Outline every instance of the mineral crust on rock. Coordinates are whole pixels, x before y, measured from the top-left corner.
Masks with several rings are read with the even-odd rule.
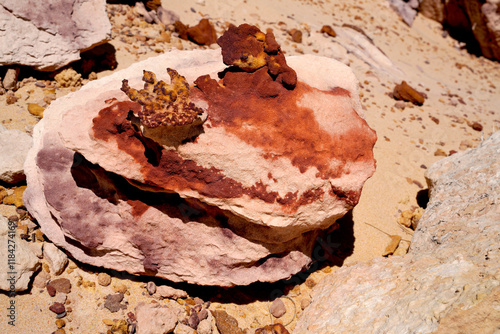
[[[26,162],[27,188],[24,202],[49,239],[66,250],[78,260],[98,266],[199,284],[228,286],[249,284],[256,281],[276,281],[296,273],[309,263],[313,244],[321,231],[331,226],[358,202],[363,183],[373,174],[375,166],[372,150],[376,137],[362,116],[357,91],[357,81],[349,68],[331,59],[312,56],[289,57],[285,61],[296,73],[298,80],[293,89],[273,73],[267,65],[252,72],[236,69],[226,70],[219,50],[203,51],[174,51],[133,65],[108,77],[90,83],[77,92],[54,101],[46,111],[42,120],[34,129],[34,146]],[[192,123],[198,130],[180,141],[162,141],[144,131],[138,116],[144,110],[144,105],[131,101],[120,89],[125,78],[129,87],[138,90],[143,84],[144,70],[157,74],[157,82],[169,82],[165,68],[175,69],[190,84],[189,101],[209,115],[204,124]],[[165,107],[167,114],[176,110],[175,106]],[[190,124],[168,124],[173,128]]]
[[[2,0],[0,4],[0,64],[17,64],[36,67],[35,69],[45,71],[52,71],[62,67],[81,58],[79,53],[110,40],[111,26],[106,11],[106,0],[46,0],[42,1],[32,0],[19,1],[15,0]]]
[[[500,186],[500,132],[496,132],[477,148],[455,154],[432,165],[426,175],[430,188],[430,200],[414,234],[409,254],[374,260],[367,263],[344,267],[324,279],[312,290],[312,303],[304,311],[293,333],[360,333],[369,328],[371,333],[497,333],[499,324],[500,258],[500,199],[498,190]]]

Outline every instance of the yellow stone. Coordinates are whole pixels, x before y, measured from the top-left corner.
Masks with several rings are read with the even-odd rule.
[[[28,111],[34,116],[38,117],[43,118],[43,113],[45,109],[45,108],[35,103],[28,103]]]
[[[56,322],[55,321],[57,327],[60,328],[64,327],[66,323],[65,322],[63,319],[57,319]]]
[[[7,196],[3,199],[3,203],[6,204],[10,205],[14,205],[18,208],[23,206],[23,193],[26,188],[26,186],[22,186],[18,187],[14,187],[14,193],[11,195]]]
[[[390,235],[391,240],[384,251],[382,255],[383,256],[387,256],[392,255],[397,248],[401,240],[401,236],[397,235]]]

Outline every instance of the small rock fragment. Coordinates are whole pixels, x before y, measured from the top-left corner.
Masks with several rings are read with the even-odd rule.
[[[439,148],[434,152],[434,156],[447,156],[447,153],[441,149]]]
[[[211,314],[215,317],[217,329],[219,330],[220,334],[244,334],[244,331],[238,327],[238,321],[234,317],[230,316],[227,312],[220,310],[214,310]]]
[[[411,102],[416,105],[423,105],[423,104],[425,100],[424,96],[420,93],[407,84],[406,81],[402,81],[402,83],[398,85],[396,85],[393,91],[393,95],[395,99],[399,100],[403,100],[409,102]]]
[[[420,219],[424,212],[423,208],[420,207],[413,210],[407,210],[403,211],[398,219],[398,223],[406,227],[411,228],[415,230],[417,226]]]
[[[68,258],[66,254],[57,248],[54,244],[50,243],[45,243],[43,251],[44,257],[48,262],[50,266],[51,270],[56,276],[61,274],[65,267],[68,262]]]
[[[155,293],[157,288],[154,282],[151,281],[147,283],[146,288],[149,294],[151,295]]]
[[[210,319],[206,319],[199,322],[197,329],[197,334],[211,334],[212,332],[212,327]]]
[[[62,319],[57,319],[56,322],[55,321],[57,327],[60,328],[64,327],[66,324],[66,322]]]
[[[129,324],[126,320],[122,319],[121,320],[114,322],[110,330],[110,334],[128,334],[130,333],[129,328]]]
[[[114,313],[120,310],[121,309],[126,309],[127,307],[126,305],[120,304],[124,297],[123,293],[118,293],[114,294],[111,294],[107,295],[106,300],[104,306],[106,308],[111,312]]]
[[[286,313],[286,308],[283,302],[280,298],[276,298],[270,306],[269,310],[272,315],[276,318],[280,318],[282,316]]]
[[[41,289],[47,286],[48,281],[50,278],[50,274],[49,274],[43,270],[38,273],[33,282],[33,286]]]
[[[49,284],[46,287],[48,294],[52,297],[54,297],[56,295],[56,291],[54,287]]]
[[[472,126],[470,127],[476,131],[481,131],[483,130],[483,126],[479,123],[478,122],[474,122],[469,126]]]
[[[57,303],[53,303],[48,309],[55,313],[60,314],[64,313],[66,310],[65,311],[65,306],[63,304],[59,303],[55,302]]]
[[[99,273],[97,278],[98,282],[99,285],[104,286],[109,286],[111,282],[111,277],[109,274],[105,273]]]
[[[389,243],[382,254],[382,256],[387,256],[392,255],[398,246],[400,241],[401,241],[401,236],[397,235],[390,235],[390,237],[391,239]]]
[[[173,288],[168,286],[163,285],[156,288],[156,291],[161,297],[166,298],[176,299],[180,298],[184,298],[188,296],[187,292],[186,292],[182,290]]]
[[[28,103],[28,111],[34,116],[41,118],[43,118],[43,115],[45,108],[35,103]]]
[[[394,251],[393,256],[398,256],[407,254],[410,246],[410,242],[405,240],[401,240],[396,250]]]
[[[3,200],[3,203],[9,205],[14,205],[18,208],[23,206],[23,192],[25,191],[26,187],[27,186],[21,186],[19,187],[15,187],[14,189],[14,193],[5,197]]]
[[[197,329],[198,325],[200,322],[200,320],[197,313],[195,311],[191,311],[191,313],[188,319],[188,324],[191,328],[196,329]]]
[[[178,323],[173,333],[176,334],[196,334],[197,332],[197,331],[188,326],[181,323]],[[221,334],[223,334],[222,331]]]
[[[81,80],[82,75],[78,73],[72,68],[67,68],[56,74],[54,78],[57,83],[60,87],[80,87],[82,83]]]
[[[55,291],[67,294],[71,292],[71,282],[66,278],[60,278],[53,280],[48,284],[51,286],[55,289]]]
[[[278,324],[268,325],[267,326],[257,329],[256,328],[255,334],[289,334],[289,331],[280,323],[276,323]]]
[[[17,86],[18,77],[20,70],[17,66],[16,68],[8,68],[3,79],[3,87],[8,90],[14,90],[18,87]]]
[[[209,45],[214,44],[217,40],[217,38],[214,26],[210,23],[208,19],[201,19],[199,23],[195,26],[187,28],[187,33],[188,39],[195,43],[199,45]]]
[[[67,299],[67,295],[66,293],[58,292],[57,292],[54,300],[55,302],[59,302],[59,303],[63,304],[65,303]]]
[[[167,10],[161,6],[157,8],[157,15],[160,22],[167,27],[167,26],[172,25],[177,21],[179,20],[179,16],[171,10]]]
[[[156,303],[146,304],[148,303],[139,303],[135,309],[135,316],[137,320],[137,333],[144,334],[169,333],[174,330],[178,321],[178,310],[170,307],[160,307],[160,304]]]
[[[328,25],[324,25],[321,30],[320,32],[322,33],[326,33],[328,35],[332,37],[336,37],[337,35],[333,28],[332,27]]]
[[[302,43],[302,33],[301,31],[296,29],[293,29],[289,31],[289,33],[291,37],[293,42],[298,43]]]

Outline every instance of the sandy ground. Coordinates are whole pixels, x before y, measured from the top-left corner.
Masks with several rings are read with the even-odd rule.
[[[254,329],[275,321],[268,312],[268,301],[281,292],[290,298],[283,298],[288,311],[280,320],[291,331],[301,313],[301,302],[308,300],[311,289],[322,277],[335,271],[339,264],[347,265],[380,257],[391,240],[391,235],[399,235],[405,240],[411,240],[412,231],[397,223],[402,211],[418,208],[417,194],[424,194],[427,187],[424,175],[426,168],[453,150],[458,151],[474,146],[500,128],[499,104],[500,63],[470,55],[459,47],[457,42],[444,34],[439,24],[419,15],[411,28],[404,24],[384,0],[370,1],[243,0],[225,1],[163,1],[163,6],[177,13],[184,24],[195,25],[203,17],[209,18],[220,35],[228,24],[252,23],[264,29],[272,28],[286,55],[307,54],[335,56],[336,39],[319,33],[322,26],[327,24],[333,27],[349,24],[360,27],[393,62],[393,66],[402,72],[399,78],[373,68],[351,53],[344,55],[343,61],[349,63],[360,82],[360,96],[368,124],[377,131],[378,139],[374,149],[378,170],[366,183],[359,203],[350,215],[341,221],[341,230],[332,233],[325,244],[336,256],[332,262],[321,256],[308,273],[299,274],[289,281],[272,284],[255,284],[248,287],[228,289],[208,288],[177,284],[156,280],[157,285],[166,284],[186,290],[191,296],[213,301],[210,309],[223,309],[238,320],[240,327],[253,334]],[[105,270],[72,263],[61,276],[71,279],[73,287],[68,297],[72,311],[65,318],[65,333],[105,333],[109,328],[102,319],[126,319],[126,313],[132,311],[139,301],[151,301],[144,287],[148,279],[107,271],[113,278],[112,284],[106,288],[97,284],[97,273]],[[155,24],[148,24],[132,16],[132,11],[125,5],[108,5],[113,23],[113,40],[109,42],[116,48],[117,71],[135,62],[175,48],[191,49],[200,47],[172,36],[169,43],[152,37],[159,36],[162,27]],[[1,312],[0,333],[52,333],[57,329],[54,314],[48,309],[52,300],[45,290],[33,289],[16,297],[18,314],[15,328],[8,326],[5,311]],[[7,105],[5,95],[0,96],[0,122],[8,128],[30,132],[38,120],[28,112],[27,103],[44,104],[43,98],[54,93],[56,98],[79,88],[42,88],[35,85],[36,80],[45,79],[45,75],[34,73],[35,80],[28,82],[16,92],[18,102]],[[388,95],[402,78],[427,96],[424,106],[417,106],[407,103],[404,110],[394,107],[396,101]],[[103,307],[104,297],[122,284],[127,285],[128,310],[112,313]],[[300,29],[304,35],[301,43],[293,42],[288,32],[292,29]],[[0,214],[9,216],[15,213],[15,206],[0,205]],[[94,284],[77,286],[78,276]],[[481,123],[483,130],[478,132],[470,126],[474,122]],[[0,293],[0,305],[7,305],[8,297]],[[108,70],[97,73],[97,77],[104,77],[113,71]],[[298,313],[292,322],[294,306]]]

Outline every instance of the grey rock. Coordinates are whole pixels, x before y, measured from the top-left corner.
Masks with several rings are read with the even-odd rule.
[[[417,14],[417,9],[419,6],[419,0],[388,0],[391,6],[400,16],[407,25],[412,26],[414,20]]]
[[[16,129],[8,130],[0,124],[0,181],[11,183],[15,183],[25,179],[24,170],[24,162],[33,142],[31,137],[27,134]]]
[[[149,294],[151,295],[155,293],[157,289],[156,284],[153,282],[151,281],[147,283],[146,288]]]
[[[294,330],[294,334],[311,333],[364,333],[368,327],[372,333],[432,333],[442,324],[447,328],[474,328],[476,333],[493,333],[498,325],[498,310],[494,309],[499,304],[500,276],[500,195],[500,132],[496,132],[478,147],[452,155],[432,165],[426,174],[430,188],[430,200],[413,237],[409,253],[403,256],[376,259],[369,262],[341,268],[321,281],[312,291],[312,304],[305,309]],[[478,314],[482,314],[482,320],[478,322]],[[487,299],[491,303],[481,303]]]
[[[160,22],[166,26],[173,24],[177,21],[181,20],[180,19],[178,15],[172,11],[166,9],[161,6],[157,8],[157,15]]]
[[[126,305],[122,304],[121,303],[124,297],[124,294],[120,292],[121,293],[111,294],[107,295],[107,297],[104,306],[106,308],[111,312],[114,313],[120,310],[121,309],[126,309],[127,307]]]
[[[25,1],[9,0],[3,0],[0,4],[0,64],[6,65],[11,64],[17,64],[35,67],[37,70],[48,71],[53,71],[73,61],[80,59],[80,52],[86,50],[103,43],[110,39],[111,26],[106,11],[106,0],[49,0],[43,1],[29,0]]]
[[[30,249],[27,242],[19,238],[15,232],[16,228],[11,224],[9,226],[8,219],[0,215],[0,244],[2,255],[2,260],[0,263],[0,290],[7,291],[23,291],[27,289],[32,275],[40,266],[39,260],[36,256]]]

